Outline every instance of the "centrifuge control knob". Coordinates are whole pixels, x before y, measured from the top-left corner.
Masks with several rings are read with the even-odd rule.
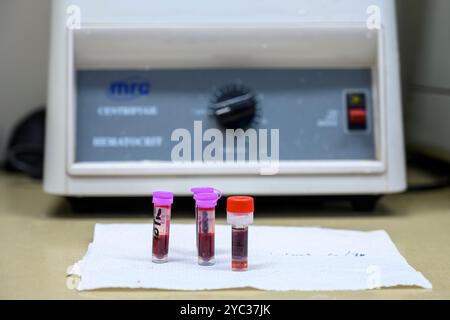
[[[217,120],[219,124],[226,128],[232,129],[245,128],[249,127],[252,123],[255,117],[257,110],[257,101],[255,96],[250,89],[240,85],[230,85],[219,89],[215,94],[212,102],[211,109],[212,113]]]

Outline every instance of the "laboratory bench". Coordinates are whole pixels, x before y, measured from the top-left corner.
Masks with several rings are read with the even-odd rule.
[[[95,223],[151,223],[149,213],[131,212],[109,214],[105,213],[74,213],[64,198],[45,194],[40,183],[18,175],[0,172],[0,299],[251,299],[255,300],[272,299],[450,299],[450,188],[424,192],[413,192],[386,196],[381,199],[374,213],[353,212],[350,207],[341,204],[321,206],[309,205],[305,206],[292,200],[280,210],[270,208],[261,214],[256,213],[255,224],[275,226],[310,226],[367,231],[383,229],[387,231],[401,253],[414,268],[423,273],[433,286],[432,290],[409,287],[350,292],[275,292],[255,290],[251,288],[208,291],[193,291],[135,290],[113,289],[79,292],[73,289],[73,279],[66,277],[67,269],[84,255],[93,236]],[[192,206],[173,213],[173,223],[192,223]],[[225,223],[224,214],[218,214],[218,223]]]

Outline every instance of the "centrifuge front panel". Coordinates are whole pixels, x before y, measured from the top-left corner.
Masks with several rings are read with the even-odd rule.
[[[249,100],[251,112],[247,116],[246,128],[263,129],[279,129],[280,141],[280,160],[376,160],[376,154],[373,115],[372,73],[370,69],[321,69],[221,70],[181,70],[115,71],[81,70],[77,73],[75,162],[92,162],[158,160],[170,161],[172,149],[179,142],[170,140],[175,129],[188,129],[194,140],[194,121],[202,121],[203,132],[210,128],[219,128],[224,132],[227,127],[234,128],[233,123],[224,123],[215,111],[221,96]]]

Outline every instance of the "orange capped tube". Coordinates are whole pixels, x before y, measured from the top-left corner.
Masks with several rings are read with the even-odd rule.
[[[236,196],[227,198],[227,222],[232,225],[232,271],[246,271],[248,268],[248,226],[253,223],[254,217],[254,200],[252,197],[244,196]]]

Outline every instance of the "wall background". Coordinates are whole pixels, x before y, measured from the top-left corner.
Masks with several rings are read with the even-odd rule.
[[[409,148],[450,162],[450,65],[449,61],[450,53],[450,0],[398,0],[399,24],[399,29],[401,37],[401,43],[404,91],[404,107],[406,135]]]
[[[50,24],[50,0],[0,0],[0,161],[4,159],[7,140],[14,125],[23,117],[36,107],[45,104],[47,83],[48,48]]]

